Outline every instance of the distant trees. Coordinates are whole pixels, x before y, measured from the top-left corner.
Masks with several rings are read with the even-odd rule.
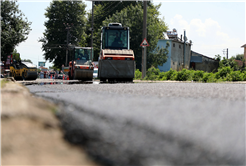
[[[170,46],[169,42],[167,42],[166,47],[167,48],[164,48],[156,47],[153,52],[149,52],[149,55],[147,57],[147,69],[151,67],[153,67],[157,68],[159,64],[159,66],[161,66],[166,62],[168,57],[167,56],[167,55],[169,51],[168,52],[168,47]]]
[[[135,56],[137,69],[141,69],[142,53],[142,49],[140,45],[143,39],[142,40],[143,24],[143,9],[142,4],[136,3],[138,4],[133,5],[131,4],[120,11],[118,11],[111,16],[107,17],[103,22],[103,26],[107,26],[109,24],[107,23],[116,22],[122,23],[123,26],[126,26],[130,28],[130,45],[131,49],[133,49]],[[159,19],[158,17],[160,14],[158,10],[160,7],[160,5],[155,6],[151,3],[150,2],[148,7],[147,14],[147,39],[150,46],[148,48],[147,46],[147,51],[148,67],[151,67],[152,65],[156,66],[157,64],[156,62],[161,59],[153,59],[158,57],[157,56],[153,56],[155,52],[156,53],[160,55],[167,55],[167,51],[163,50],[161,50],[155,51],[157,45],[158,39],[160,39],[164,38],[163,34],[167,29],[168,28],[163,19]]]
[[[45,16],[49,19],[45,23],[46,28],[42,38],[38,41],[42,42],[42,49],[45,53],[44,54],[45,59],[54,63],[55,67],[61,67],[61,65],[65,63],[66,52],[65,50],[67,34],[64,24],[69,25],[71,29],[69,43],[80,46],[91,46],[91,33],[92,31],[91,26],[92,16],[89,12],[86,20],[85,4],[80,1],[52,1],[50,5],[46,10]],[[94,60],[97,60],[99,55],[100,49],[101,27],[106,26],[111,22],[118,22],[123,24],[121,25],[130,27],[130,44],[135,54],[135,58],[138,69],[141,69],[142,49],[140,45],[142,41],[143,15],[143,2],[127,1],[98,1],[94,7],[93,41],[94,55]],[[154,5],[149,0],[148,4],[147,23],[147,39],[150,45],[147,49],[148,61],[149,66],[156,65],[160,62],[164,62],[167,52],[166,48],[161,48],[155,51],[158,40],[164,38],[163,34],[168,28],[163,19],[157,18],[161,15],[159,11],[160,5]],[[162,55],[161,57],[155,56],[155,52],[158,55]],[[60,45],[63,49],[59,48]]]
[[[15,47],[20,43],[24,41],[28,38],[28,34],[29,34],[31,30],[30,26],[31,24],[32,23],[27,20],[28,19],[23,17],[26,16],[18,9],[18,5],[16,4],[17,0],[12,1],[6,0],[1,0],[1,56],[3,61],[5,61],[6,60],[8,55],[9,55],[13,52]]]
[[[33,62],[29,59],[24,59],[20,61],[26,62],[30,62],[31,63]]]
[[[21,60],[20,55],[15,48],[12,53],[13,57],[14,60],[19,61]]]
[[[46,30],[43,34],[43,37],[39,39],[39,42],[42,42],[42,49],[45,53],[44,54],[45,59],[51,62],[53,61],[55,67],[61,68],[62,65],[65,65],[66,57],[67,30],[69,29],[70,33],[68,43],[79,46],[86,46],[86,35],[85,31],[86,19],[86,13],[85,9],[86,5],[81,1],[52,1],[49,6],[46,10],[45,16],[48,20],[45,23]]]
[[[218,55],[215,55],[215,60],[221,61],[221,57],[218,53]]]
[[[237,54],[235,57],[236,60],[241,60],[242,62],[244,58],[244,54]]]

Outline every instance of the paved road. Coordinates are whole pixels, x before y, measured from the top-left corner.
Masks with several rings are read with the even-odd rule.
[[[245,92],[246,94],[245,84],[224,84],[182,83],[136,83],[132,84],[93,84],[51,85],[35,85],[27,86],[32,93],[50,99],[63,105],[60,117],[68,140],[83,146],[87,149],[90,154],[108,165],[205,165],[245,165],[245,159]]]

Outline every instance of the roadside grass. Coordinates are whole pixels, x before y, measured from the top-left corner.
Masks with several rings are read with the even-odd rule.
[[[218,72],[212,73],[206,72],[199,70],[194,70],[182,69],[181,71],[177,71],[172,69],[166,72],[161,72],[158,68],[150,67],[146,73],[146,77],[142,80],[142,73],[137,69],[135,72],[135,80],[141,80],[160,81],[164,81],[168,80],[177,81],[187,81],[209,83],[231,82],[240,81],[246,81],[246,71],[235,71],[230,67],[223,67],[218,69]]]
[[[4,78],[5,79],[1,79],[1,87],[2,89],[5,85],[5,84],[9,82],[8,80]]]

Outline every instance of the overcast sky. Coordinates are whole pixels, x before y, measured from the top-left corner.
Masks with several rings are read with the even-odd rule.
[[[163,18],[171,31],[174,27],[178,32],[179,37],[186,29],[186,33],[188,40],[192,40],[192,50],[199,53],[213,58],[219,53],[223,58],[223,50],[229,48],[229,57],[234,56],[237,54],[243,54],[243,50],[242,45],[246,44],[245,22],[246,14],[245,10],[246,4],[246,0],[233,1],[225,0],[213,1],[209,0],[198,1],[200,0],[192,1],[181,1],[183,0],[167,2],[169,1],[153,1],[155,5],[161,3],[160,13],[161,13],[160,18]],[[34,1],[32,0],[27,1],[23,0],[19,0],[17,3],[19,4],[19,8],[32,23],[31,28],[32,30],[29,35],[27,40],[18,46],[17,50],[20,54],[22,59],[31,59],[33,63],[37,65],[39,61],[45,61],[43,57],[43,53],[41,49],[42,44],[38,42],[38,39],[42,37],[45,29],[44,24],[46,19],[44,15],[45,9],[49,6],[51,1],[45,0]],[[91,1],[84,1],[87,6],[86,10],[89,12],[91,8]],[[47,62],[46,67],[52,66],[52,64]]]

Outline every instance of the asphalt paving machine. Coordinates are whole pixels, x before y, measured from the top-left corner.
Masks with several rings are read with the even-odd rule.
[[[77,80],[88,81],[92,81],[94,68],[92,61],[93,57],[93,49],[90,47],[75,47],[71,50],[72,58],[73,60],[69,62],[69,73],[68,71],[69,79],[71,80],[75,79]]]
[[[107,27],[102,27],[101,34],[101,45],[98,66],[98,77],[100,78],[100,82],[106,82],[108,79],[108,82],[128,81],[132,82],[134,77],[135,71],[135,67],[134,54],[133,50],[130,49],[130,32],[129,27],[124,27],[119,23],[109,23]]]
[[[33,64],[29,62],[19,61],[16,62],[15,59],[10,65],[10,76],[14,77],[15,80],[36,80],[38,75],[37,73],[37,69],[36,65]]]

